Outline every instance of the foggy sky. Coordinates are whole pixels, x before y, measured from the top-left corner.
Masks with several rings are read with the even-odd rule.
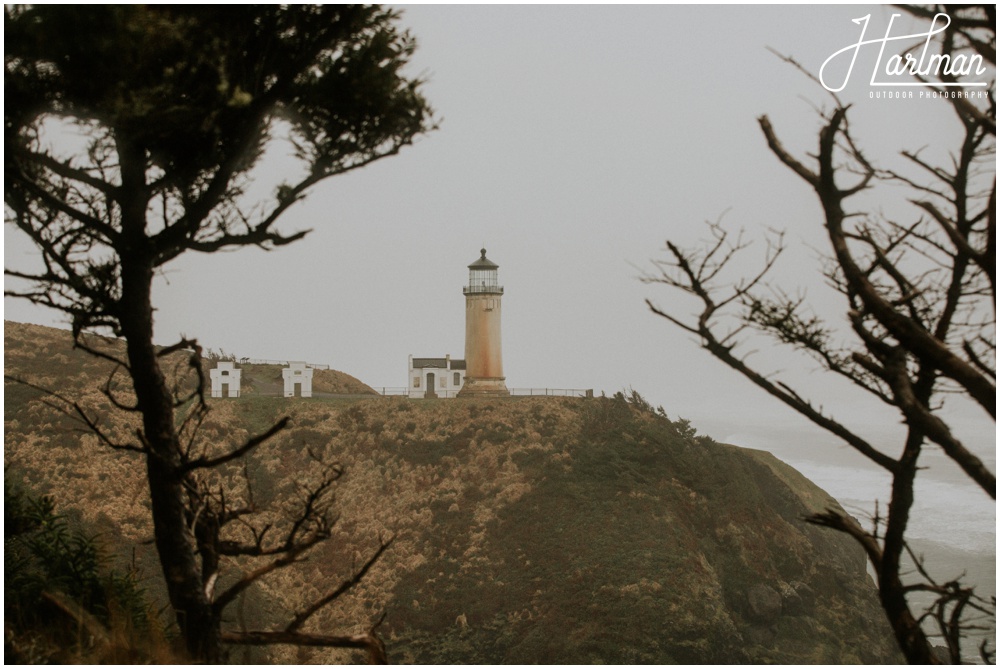
[[[786,285],[803,284],[821,312],[840,313],[818,275],[817,251],[823,245],[818,204],[806,185],[770,154],[756,121],[766,113],[787,147],[800,155],[814,148],[819,122],[813,106],[831,106],[828,94],[766,48],[792,56],[812,73],[835,51],[858,39],[853,19],[871,12],[874,31],[882,30],[892,10],[886,7],[481,6],[415,6],[405,8],[402,20],[420,42],[411,70],[428,78],[425,90],[441,121],[440,127],[395,157],[323,183],[283,219],[282,230],[314,229],[304,241],[267,253],[254,249],[210,255],[188,254],[167,267],[155,287],[157,342],[169,345],[181,334],[235,355],[328,364],[376,387],[406,385],[407,356],[463,356],[465,270],[484,244],[503,284],[503,358],[508,387],[592,388],[609,393],[630,387],[716,437],[766,432],[778,425],[802,423],[796,416],[702,352],[690,337],[648,311],[644,299],[685,312],[676,294],[637,280],[651,258],[663,258],[664,239],[691,245],[706,234],[702,222],[719,218],[755,237],[767,227],[786,229],[793,248],[778,271]],[[852,127],[871,154],[890,164],[898,150],[934,143],[953,125],[950,106],[942,101],[869,99],[870,62],[862,58],[842,98],[854,103]],[[805,385],[831,412],[888,434],[899,419],[871,410],[868,396],[842,391],[826,377],[764,349],[754,359]],[[65,326],[65,317],[5,299],[5,319]],[[966,427],[978,450],[993,451],[993,425],[970,412]],[[30,262],[31,246],[6,225],[6,264]],[[262,169],[279,178],[285,165],[277,158]],[[916,25],[904,17],[900,29]]]

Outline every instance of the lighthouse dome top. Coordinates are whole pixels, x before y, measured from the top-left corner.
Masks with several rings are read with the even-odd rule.
[[[481,251],[481,257],[467,267],[471,270],[479,270],[496,269],[500,266],[486,258],[486,250],[484,247]]]
[[[469,284],[463,288],[463,292],[467,295],[486,294],[503,295],[503,287],[498,284],[498,265],[486,258],[486,251],[484,247],[481,251],[481,257],[468,266],[469,270]]]

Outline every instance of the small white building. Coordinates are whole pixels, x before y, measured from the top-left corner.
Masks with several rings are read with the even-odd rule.
[[[235,368],[235,363],[231,361],[219,361],[215,369],[210,370],[211,390],[211,395],[213,398],[236,397],[240,397],[241,375],[241,370]]]
[[[435,398],[451,398],[455,397],[464,384],[466,369],[466,360],[452,359],[449,354],[442,358],[416,358],[410,354],[408,366],[408,396],[412,399]]]
[[[299,386],[300,396],[305,398],[312,396],[312,387],[313,369],[306,366],[306,362],[292,362],[290,361],[287,368],[282,369],[282,373],[284,384],[284,397],[292,397],[296,396],[296,390],[295,385]]]

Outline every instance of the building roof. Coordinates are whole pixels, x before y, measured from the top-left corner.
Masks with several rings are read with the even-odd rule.
[[[441,369],[462,370],[466,369],[466,361],[446,358],[415,358],[413,360],[413,369]]]
[[[497,269],[499,266],[486,258],[486,250],[484,247],[481,251],[481,257],[468,266],[469,269]]]

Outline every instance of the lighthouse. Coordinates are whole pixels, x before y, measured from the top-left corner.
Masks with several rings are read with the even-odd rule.
[[[505,384],[502,365],[501,340],[501,300],[504,290],[498,283],[497,271],[499,266],[487,259],[485,247],[481,252],[481,257],[469,265],[469,282],[463,289],[466,300],[466,323],[465,352],[466,372],[463,386],[458,397],[495,396],[508,396],[509,392]]]

